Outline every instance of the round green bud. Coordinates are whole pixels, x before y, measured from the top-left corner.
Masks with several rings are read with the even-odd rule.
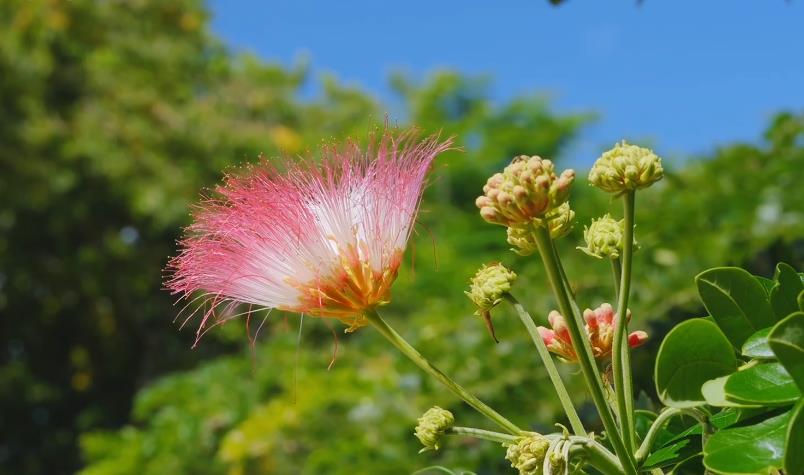
[[[623,246],[624,220],[617,221],[607,214],[600,218],[592,221],[591,225],[584,228],[584,238],[586,243],[586,247],[578,247],[578,249],[591,256],[598,258],[607,258],[614,259],[618,258]]]
[[[536,244],[535,229],[542,226],[547,226],[552,239],[557,239],[566,235],[571,230],[574,221],[575,213],[570,207],[569,203],[565,202],[545,215],[545,217],[535,219],[526,225],[512,226],[507,229],[507,240],[510,245],[513,246],[512,250],[518,254],[524,256],[530,255],[538,249]]]
[[[517,469],[520,475],[541,475],[543,472],[543,466],[545,457],[550,445],[549,440],[537,433],[532,433],[519,439],[507,448],[506,458],[511,464],[513,468]]]
[[[441,447],[441,442],[445,433],[454,426],[454,416],[450,411],[434,406],[426,411],[418,420],[418,423],[415,429],[415,435],[424,446],[422,451],[433,450],[437,450]]]
[[[650,149],[628,144],[624,141],[601,155],[594,164],[589,175],[589,180],[591,184],[607,192],[619,195],[631,191],[647,187],[663,178],[663,169],[660,158]]]
[[[566,170],[556,176],[554,164],[550,161],[537,156],[528,157],[523,155],[515,158],[503,171],[490,177],[483,189],[484,194],[476,199],[476,203],[482,218],[491,223],[507,226],[525,225],[535,218],[541,218],[567,200],[570,187],[575,177],[574,170]]]
[[[483,265],[470,281],[470,290],[465,293],[469,298],[478,308],[477,314],[480,315],[486,313],[502,301],[503,296],[510,291],[511,287],[517,276],[514,272],[508,269],[503,265],[498,263],[487,265]]]

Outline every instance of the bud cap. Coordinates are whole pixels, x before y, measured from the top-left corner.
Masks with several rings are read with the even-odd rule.
[[[426,411],[418,420],[418,423],[415,429],[415,435],[424,446],[422,451],[433,450],[437,450],[441,447],[441,442],[445,433],[454,426],[454,416],[450,411],[434,406]]]

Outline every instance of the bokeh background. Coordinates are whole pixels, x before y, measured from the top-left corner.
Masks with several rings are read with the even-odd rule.
[[[653,405],[652,358],[663,334],[676,322],[702,311],[693,287],[694,274],[715,265],[740,265],[767,277],[779,259],[804,269],[804,7],[798,2],[580,2],[514,1],[480,6],[471,2],[294,2],[167,0],[1,0],[0,13],[0,474],[405,474],[435,464],[487,474],[508,472],[500,446],[455,438],[439,453],[420,454],[412,433],[416,417],[435,403],[453,411],[462,425],[485,427],[483,420],[400,357],[368,328],[350,335],[326,321],[272,313],[252,346],[243,321],[234,321],[208,334],[195,350],[193,328],[178,332],[172,297],[161,289],[162,271],[200,190],[218,183],[222,170],[266,156],[312,154],[319,143],[349,136],[360,139],[384,120],[454,136],[463,150],[447,153],[437,163],[409,255],[385,314],[400,331],[441,367],[520,425],[544,431],[561,421],[558,404],[526,336],[507,308],[494,313],[500,344],[493,343],[461,292],[479,264],[500,259],[521,274],[513,292],[539,317],[553,306],[538,260],[509,252],[503,228],[486,225],[472,205],[486,178],[518,153],[539,154],[580,171],[572,199],[579,224],[559,245],[584,307],[611,300],[609,267],[576,251],[584,224],[602,212],[620,210],[582,178],[596,156],[622,137],[654,147],[665,159],[667,179],[639,196],[633,325],[652,334],[650,345],[634,353],[639,405]],[[597,422],[572,367],[565,367],[574,397],[591,427]]]

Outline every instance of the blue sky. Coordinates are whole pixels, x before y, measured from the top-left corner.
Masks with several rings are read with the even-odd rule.
[[[667,157],[709,152],[716,145],[738,140],[757,141],[775,110],[804,108],[804,5],[799,0],[646,0],[639,6],[632,0],[569,1],[560,7],[551,7],[546,0],[453,1],[241,0],[210,0],[214,31],[234,49],[252,51],[267,60],[290,65],[303,56],[310,58],[313,73],[329,72],[348,83],[359,86],[390,103],[389,74],[400,69],[419,79],[436,69],[449,68],[472,74],[486,74],[493,78],[493,97],[499,101],[523,93],[543,93],[550,96],[558,112],[596,111],[601,120],[588,128],[569,154],[573,161],[590,161],[600,149],[622,138],[648,140]]]

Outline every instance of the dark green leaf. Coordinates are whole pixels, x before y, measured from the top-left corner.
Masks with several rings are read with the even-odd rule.
[[[703,463],[703,458],[701,454],[697,454],[686,459],[675,466],[673,468],[668,475],[699,475],[704,472]]]
[[[768,338],[769,344],[779,361],[786,369],[801,390],[804,391],[804,312],[795,312],[782,320],[773,328]]]
[[[784,466],[785,472],[789,474],[804,474],[804,399],[801,399],[793,410],[786,437],[785,449]]]
[[[655,371],[655,381],[659,396],[666,405],[673,407],[691,407],[703,404],[705,400],[701,392],[701,387],[706,381],[735,372],[737,364],[736,357],[730,343],[714,323],[701,319],[693,319],[681,323],[669,332],[659,349]]]
[[[787,427],[791,416],[790,412],[785,413],[765,420],[755,425],[723,430],[712,435],[704,447],[704,464],[707,469],[720,473],[732,475],[767,475],[781,468]]]
[[[803,291],[799,293],[797,300],[799,308],[799,310],[804,311],[804,291]]]
[[[775,355],[768,344],[767,337],[771,330],[770,326],[769,328],[762,329],[750,336],[742,346],[742,354],[747,357],[761,359],[774,359]]]
[[[682,449],[690,443],[690,439],[685,439],[664,447],[650,454],[645,461],[644,466],[646,468],[653,468],[667,465],[667,462],[677,459]]]
[[[705,271],[696,277],[699,295],[709,313],[715,320],[720,328],[735,348],[739,349],[748,338],[757,331],[773,325],[776,320],[764,289],[760,283],[748,272],[739,268],[722,267]]]
[[[801,395],[800,391],[786,369],[779,363],[769,363],[757,365],[729,376],[724,387],[727,399],[746,404],[768,405],[775,406],[789,404],[797,400]]]
[[[804,290],[804,284],[794,269],[786,263],[779,263],[776,268],[775,278],[778,284],[774,286],[770,293],[770,301],[778,321],[784,318],[788,315],[799,310],[797,300],[798,295]]]

